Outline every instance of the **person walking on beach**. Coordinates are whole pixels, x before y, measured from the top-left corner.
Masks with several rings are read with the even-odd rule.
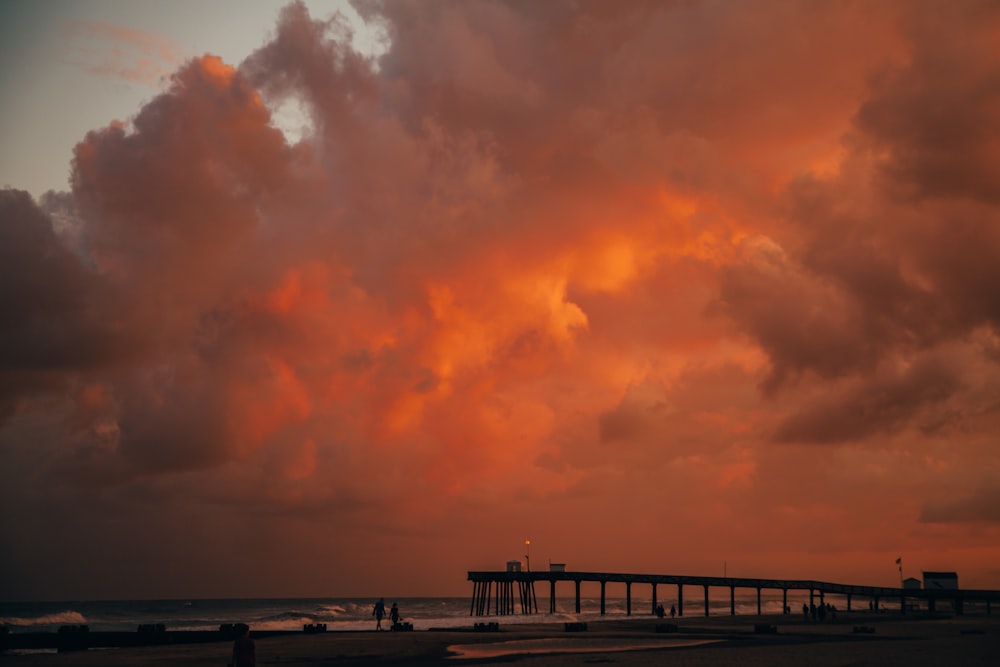
[[[672,619],[674,619],[676,615],[676,607],[673,603],[670,610],[670,615]]]
[[[232,657],[232,667],[256,667],[256,662],[255,640],[250,635],[250,627],[245,624],[240,624],[241,635],[234,641]]]
[[[400,616],[398,607],[397,603],[393,602],[389,614],[392,625],[392,629],[395,630],[400,621]]]
[[[380,598],[375,604],[373,610],[373,614],[376,618],[376,630],[382,630],[381,622],[385,614],[384,599]]]

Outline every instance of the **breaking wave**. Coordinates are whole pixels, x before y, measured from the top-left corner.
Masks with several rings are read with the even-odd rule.
[[[30,618],[14,617],[0,617],[0,625],[6,625],[16,627],[27,627],[57,625],[86,624],[87,620],[83,615],[76,611],[70,610]]]

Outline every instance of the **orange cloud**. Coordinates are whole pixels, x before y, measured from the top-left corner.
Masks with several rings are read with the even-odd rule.
[[[156,85],[182,62],[180,49],[163,35],[153,32],[133,29],[125,26],[94,22],[76,21],[65,31],[71,47],[69,57],[93,74],[149,85]]]
[[[399,594],[465,594],[464,568],[499,566],[525,538],[581,569],[663,571],[705,574],[722,552],[746,574],[891,584],[882,566],[905,551],[928,568],[959,569],[971,584],[998,587],[995,498],[999,338],[996,167],[989,136],[996,114],[991,22],[909,3],[749,6],[703,3],[631,3],[612,13],[593,5],[392,2],[366,8],[390,40],[377,62],[353,50],[343,19],[316,20],[300,2],[283,9],[273,38],[236,68],[211,55],[184,62],[130,124],[113,123],[81,138],[72,167],[73,192],[37,201],[15,190],[0,191],[0,501],[26,513],[0,517],[2,533],[19,536],[0,564],[19,575],[12,594],[53,596],[48,555],[82,545],[81,564],[107,575],[101,552],[154,564],[210,534],[223,546],[185,557],[196,566],[127,595],[206,590],[239,595],[246,578],[221,586],[212,575],[245,558],[249,573],[279,561],[237,546],[262,543],[301,564],[301,578],[261,580],[260,594],[313,595],[318,576],[335,593],[362,595],[391,584]],[[291,102],[309,114],[309,130],[292,145],[275,125],[272,111]],[[152,512],[168,540],[132,540]],[[408,552],[426,571],[401,573],[390,556]]]

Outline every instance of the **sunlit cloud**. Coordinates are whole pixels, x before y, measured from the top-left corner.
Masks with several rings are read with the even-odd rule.
[[[119,25],[86,21],[75,21],[65,28],[66,48],[66,59],[93,75],[156,88],[183,61],[183,50],[164,35]]]
[[[163,88],[126,123],[112,122],[80,138],[72,166],[72,191],[35,200],[15,189],[0,192],[0,361],[3,501],[26,511],[0,518],[3,534],[25,536],[0,569],[21,573],[18,591],[54,594],[29,554],[58,551],[79,529],[143,562],[169,558],[186,536],[203,540],[199,571],[178,573],[161,586],[240,594],[211,573],[240,557],[249,573],[267,557],[240,547],[264,539],[313,554],[305,571],[262,582],[259,594],[308,594],[317,577],[331,590],[366,595],[377,582],[408,594],[464,593],[464,569],[498,568],[530,531],[533,549],[583,569],[703,572],[723,548],[751,575],[883,583],[878,566],[905,550],[931,567],[958,568],[969,585],[995,586],[998,524],[989,490],[1000,464],[991,442],[1000,420],[998,396],[1000,247],[990,129],[997,123],[990,7],[968,3],[971,13],[899,4],[634,4],[365,2],[358,12],[385,34],[384,51],[360,51],[345,17],[314,17],[298,2],[283,9],[271,39],[239,64],[209,54],[180,62],[159,38],[100,25],[86,30],[137,49],[114,54],[106,70],[144,80],[148,58]],[[392,552],[428,564],[422,577],[394,571]],[[170,539],[129,537],[153,514]],[[942,539],[956,545],[951,566],[932,560]],[[92,549],[80,566],[109,569]]]

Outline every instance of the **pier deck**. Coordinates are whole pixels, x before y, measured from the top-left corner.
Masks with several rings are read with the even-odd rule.
[[[651,614],[658,607],[657,588],[663,585],[676,585],[677,615],[683,616],[684,586],[701,586],[704,593],[704,615],[709,615],[709,588],[730,588],[730,613],[736,616],[735,589],[755,589],[757,593],[757,614],[761,613],[761,590],[780,590],[783,594],[783,608],[788,608],[787,595],[789,590],[808,590],[811,607],[817,595],[822,606],[826,594],[846,595],[847,611],[851,611],[852,601],[858,597],[869,600],[876,609],[882,599],[899,601],[901,610],[906,613],[908,602],[923,601],[931,612],[939,601],[949,601],[956,614],[962,614],[966,602],[985,603],[987,614],[991,614],[993,603],[1000,602],[1000,590],[950,589],[931,590],[843,584],[811,580],[798,580],[595,572],[531,571],[470,571],[467,578],[474,583],[470,616],[496,615],[538,613],[535,582],[550,582],[549,613],[555,613],[556,582],[573,582],[575,586],[575,609],[578,614],[581,608],[580,586],[583,581],[600,583],[600,614],[606,613],[606,584],[611,583],[624,583],[626,587],[626,615],[632,614],[631,593],[633,584],[650,585],[652,592]]]

